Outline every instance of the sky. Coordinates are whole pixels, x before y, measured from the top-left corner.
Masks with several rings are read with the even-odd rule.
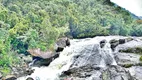
[[[123,8],[124,8],[130,12],[134,14],[135,14],[135,15],[140,17],[141,16],[142,18],[142,0],[109,0],[112,2]]]

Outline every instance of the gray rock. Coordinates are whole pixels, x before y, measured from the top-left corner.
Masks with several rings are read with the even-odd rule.
[[[59,54],[57,53],[55,53],[54,56],[51,57],[46,59],[38,58],[39,57],[36,58],[30,63],[29,64],[30,67],[35,66],[39,66],[37,67],[43,66],[47,66],[55,59],[59,57]]]
[[[119,66],[110,66],[109,68],[104,71],[103,71],[101,76],[102,80],[135,80],[133,78],[128,71],[127,71],[123,68]]]
[[[102,72],[100,71],[95,71],[91,76],[86,79],[87,80],[102,80],[101,76],[102,74]]]
[[[116,48],[117,51],[115,52],[124,52],[133,53],[137,50],[134,49],[138,48],[142,48],[142,41],[140,40],[135,39],[135,40],[130,41],[124,44],[118,45]]]
[[[109,65],[112,65],[114,61],[113,57],[112,56],[111,49],[108,45],[108,48],[100,48],[100,45],[95,43],[91,43],[91,41],[88,41],[86,42],[90,44],[83,43],[85,44],[81,44],[77,46],[74,48],[74,52],[72,52],[76,54],[73,58],[73,62],[72,67],[79,67],[87,65],[90,65],[94,67]]]
[[[106,43],[106,40],[102,40],[101,42],[100,40],[100,47],[103,48]]]
[[[119,40],[114,39],[110,40],[109,44],[110,42],[111,45],[111,49],[114,50],[116,46],[120,45],[119,44]]]
[[[118,45],[123,44],[125,43],[133,40],[134,39],[129,37],[127,38],[114,39],[110,40],[110,42],[112,50],[116,50],[115,49]]]
[[[68,76],[70,77],[68,78],[72,77],[73,79],[74,80],[94,80],[92,79],[96,78],[96,80],[101,80],[100,75],[101,77],[101,72],[99,67],[97,68],[91,67],[93,66],[85,65],[87,66],[78,67],[70,69],[69,70],[64,72],[65,73],[63,73],[65,77],[65,75]]]
[[[125,38],[119,39],[119,44],[124,44],[125,43],[133,40],[133,38],[129,37],[127,38]]]
[[[59,38],[56,43],[55,46],[55,48],[56,52],[60,52],[63,51],[63,50],[65,47],[70,45],[70,40],[66,37],[64,38]]]
[[[128,70],[133,77],[137,80],[142,80],[142,66],[135,66],[125,69]]]
[[[79,50],[74,50],[74,51],[76,54],[76,56],[74,56],[74,61],[73,59],[74,62],[72,66],[73,67],[79,67],[87,65],[97,66],[102,65],[101,62],[103,59],[103,57],[101,55],[99,48],[100,48],[99,44],[85,44],[87,45],[83,45],[77,48]]]
[[[84,66],[79,68],[74,68],[67,70],[69,71],[64,72],[64,75],[65,73],[68,77],[73,79],[74,80],[134,80],[134,79],[129,72],[130,71],[125,70],[125,68],[123,68],[120,66],[109,66],[109,67],[104,69],[102,68],[103,69],[100,68],[99,70],[90,66]]]
[[[126,67],[130,67],[134,65],[138,65],[142,63],[139,61],[140,55],[136,54],[128,53],[116,53],[115,55],[115,59],[118,65],[120,65]]]
[[[126,39],[119,39],[119,44],[122,44],[126,43]]]

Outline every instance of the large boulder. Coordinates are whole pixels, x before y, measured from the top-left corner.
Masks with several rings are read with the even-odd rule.
[[[67,78],[72,78],[74,80],[94,80],[92,79],[88,79],[91,78],[96,78],[96,80],[101,80],[100,75],[101,77],[101,70],[98,66],[98,68],[91,67],[93,66],[85,65],[87,66],[77,67],[71,68],[68,70],[62,73],[62,76],[61,74],[60,79]]]
[[[33,59],[34,60],[29,63],[30,68],[32,66],[48,66],[55,58],[59,57],[59,53],[51,51],[41,51],[40,48],[36,48],[38,49],[32,49],[26,50],[32,55],[30,56],[34,56],[32,57]]]
[[[33,61],[28,65],[30,66],[39,66],[37,67],[43,66],[47,66],[55,59],[59,57],[59,54],[55,54],[55,55],[49,58],[45,59],[44,59],[38,57],[34,57]]]
[[[141,53],[142,49],[142,41],[138,39],[134,39],[134,40],[128,42],[124,44],[118,45],[116,48],[117,52],[121,52],[132,53]]]
[[[49,50],[45,51],[41,51],[40,48],[36,48],[38,49],[31,49],[27,50],[32,56],[39,57],[45,59],[47,59],[52,57],[57,53],[53,53],[55,52]]]
[[[134,79],[129,72],[130,71],[128,71],[123,68],[119,66],[109,66],[108,68],[104,69],[98,68],[94,68],[90,66],[86,65],[86,66],[75,68],[69,69],[69,70],[64,72],[61,76],[60,79],[68,77],[66,78],[72,78],[72,80],[134,80]]]
[[[133,40],[133,38],[122,38],[118,39],[113,39],[109,41],[111,42],[109,42],[111,45],[112,50],[114,51],[117,46],[121,44],[125,44],[125,43]]]
[[[66,38],[59,38],[56,43],[55,46],[56,53],[57,52],[59,52],[63,51],[63,50],[65,47],[70,45],[70,41],[69,38],[65,37]]]
[[[116,53],[115,55],[115,59],[118,65],[122,66],[127,68],[132,66],[141,65],[142,63],[139,59],[140,59],[140,55],[129,53]]]
[[[109,65],[116,65],[114,64],[115,62],[113,56],[110,54],[112,54],[111,52],[111,48],[106,48],[108,49],[104,48],[100,48],[100,45],[97,43],[90,43],[93,41],[87,41],[75,47],[73,51],[75,52],[72,52],[76,55],[73,57],[73,62],[72,67],[79,67],[83,66],[88,65],[95,67]]]

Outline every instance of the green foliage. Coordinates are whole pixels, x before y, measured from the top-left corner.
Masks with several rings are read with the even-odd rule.
[[[131,34],[134,36],[141,36],[142,34],[142,24],[138,25],[139,24],[135,24],[132,28],[133,28]]]
[[[142,56],[140,56],[139,60],[142,61]]]
[[[2,71],[3,76],[5,76],[10,73],[10,68],[6,66],[1,68],[0,69],[1,73]]]

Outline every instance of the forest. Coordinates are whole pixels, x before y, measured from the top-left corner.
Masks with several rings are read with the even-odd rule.
[[[48,49],[53,51],[54,45],[54,44],[58,38],[62,37],[77,38],[83,38],[99,36],[117,35],[128,36],[142,36],[142,24],[136,21],[139,19],[135,17],[132,14],[127,11],[112,3],[107,0],[0,0],[0,71],[4,73],[6,73],[10,72],[10,68],[8,67],[11,67],[18,63],[18,59],[15,54],[20,54],[22,53],[26,55],[28,55],[27,49],[39,48],[44,51]]]

